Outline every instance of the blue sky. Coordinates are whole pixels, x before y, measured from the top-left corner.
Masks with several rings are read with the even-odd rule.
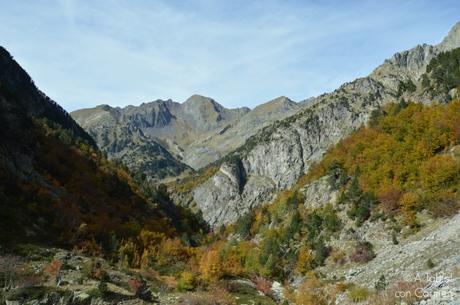
[[[68,110],[105,104],[120,106],[170,98],[179,102],[196,93],[212,97],[227,107],[247,106],[251,107],[281,95],[285,95],[297,101],[332,90],[344,82],[366,75],[395,52],[410,48],[419,43],[438,43],[460,18],[460,7],[458,0],[452,1],[291,1],[287,0],[241,1],[237,0],[177,1],[108,1],[62,0],[58,1],[26,0],[18,1],[0,0],[0,42],[32,76],[38,87]]]

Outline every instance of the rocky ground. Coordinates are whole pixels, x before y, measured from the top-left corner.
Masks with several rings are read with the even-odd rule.
[[[234,300],[239,305],[276,304],[271,298],[264,296],[256,290],[254,284],[246,280],[239,280],[225,283],[226,287],[239,287],[230,292],[220,289],[207,291],[199,289],[193,292],[178,292],[175,286],[176,282],[172,277],[162,276],[153,271],[125,269],[112,264],[103,259],[84,256],[74,252],[61,249],[34,247],[27,245],[14,255],[4,253],[0,254],[0,276],[7,278],[11,274],[12,284],[10,288],[0,287],[0,304],[11,305],[104,305],[113,304],[136,305],[145,304],[184,305],[213,304],[211,299],[212,293],[221,294]],[[58,275],[52,270],[58,261],[59,270]],[[20,272],[26,267],[30,271],[26,274]],[[19,272],[13,275],[13,269]],[[228,303],[217,303],[224,305]]]
[[[357,241],[366,241],[372,243],[375,256],[372,260],[366,263],[354,263],[349,261],[338,267],[337,262],[327,261],[326,265],[317,270],[329,280],[356,284],[374,291],[376,282],[383,275],[387,284],[387,291],[393,286],[404,286],[400,283],[411,283],[418,282],[426,296],[416,302],[423,304],[460,304],[460,213],[450,218],[433,219],[428,214],[422,213],[418,215],[418,220],[421,225],[420,230],[415,233],[408,228],[401,228],[401,232],[393,236],[394,224],[390,219],[378,219],[365,222],[361,227],[357,227],[354,222],[347,217],[345,208],[337,203],[337,192],[331,189],[326,176],[307,185],[300,190],[304,198],[304,205],[309,208],[320,208],[331,202],[339,211],[339,216],[344,226],[339,235],[332,238],[329,244],[335,249],[339,249],[345,253],[350,253],[356,245]],[[345,304],[349,301],[344,293],[338,300],[336,304]],[[391,303],[376,303],[380,304],[393,304]]]
[[[433,221],[429,220],[420,231],[406,238],[398,237],[398,244],[394,244],[390,235],[382,222],[372,223],[367,223],[356,233],[364,240],[370,241],[375,247],[375,258],[364,264],[349,263],[340,268],[325,267],[322,271],[330,278],[342,279],[346,282],[353,283],[373,290],[379,278],[383,275],[390,291],[392,286],[404,293],[409,293],[410,288],[405,288],[408,282],[421,287],[418,292],[411,291],[412,294],[416,293],[424,297],[418,299],[419,304],[444,304],[455,305],[460,304],[460,239],[460,213],[452,218]],[[339,298],[339,303],[343,304],[345,300]]]

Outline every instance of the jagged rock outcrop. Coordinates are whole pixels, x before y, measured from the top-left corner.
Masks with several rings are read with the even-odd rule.
[[[333,92],[311,99],[305,109],[292,116],[265,128],[247,140],[244,145],[231,154],[241,159],[247,181],[242,190],[240,185],[232,182],[237,178],[225,173],[226,161],[222,164],[220,170],[206,182],[192,191],[194,202],[203,212],[204,217],[213,227],[233,222],[254,206],[270,201],[276,191],[292,186],[302,175],[306,173],[313,162],[319,161],[327,149],[367,122],[372,111],[387,103],[396,101],[400,98],[399,83],[409,79],[418,85],[419,81],[431,59],[441,52],[460,46],[460,22],[451,31],[441,44],[436,46],[422,45],[398,54],[386,61],[369,76],[343,85]],[[425,97],[419,90],[411,93],[413,97]],[[244,196],[248,194],[264,193],[264,197]],[[257,183],[249,182],[257,179]]]
[[[427,67],[431,60],[442,52],[451,50],[460,46],[460,22],[454,26],[440,44],[434,46],[426,44],[419,45],[409,50],[397,53],[378,67],[371,73],[370,77],[382,83],[386,88],[397,91],[400,83],[410,80],[415,83],[420,82],[422,77],[426,72]],[[414,94],[421,102],[430,102],[434,97],[421,94]]]

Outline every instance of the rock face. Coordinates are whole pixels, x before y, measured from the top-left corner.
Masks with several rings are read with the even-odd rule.
[[[203,212],[204,217],[213,227],[234,222],[243,214],[255,206],[272,200],[277,191],[292,186],[308,169],[312,163],[319,160],[328,147],[366,122],[372,110],[393,98],[392,93],[387,91],[381,84],[370,78],[363,78],[344,85],[333,93],[320,96],[318,100],[305,110],[285,120],[270,126],[248,140],[238,153],[246,179],[245,184],[232,183],[238,180],[227,170],[228,162],[222,165],[219,172],[193,191],[193,198],[197,205]]]
[[[370,77],[382,83],[385,87],[394,91],[397,91],[400,82],[410,80],[416,83],[420,81],[422,76],[426,71],[426,69],[431,60],[442,52],[448,51],[460,47],[460,22],[454,26],[440,44],[434,46],[425,44],[419,45],[409,50],[394,54],[392,58],[388,59],[371,73]],[[417,97],[421,102],[429,102],[433,97],[424,96],[419,94]]]
[[[167,100],[159,100],[137,106],[130,106],[123,108],[114,108],[107,105],[98,106],[94,108],[75,111],[71,115],[80,125],[92,135],[101,149],[107,152],[109,157],[123,161],[130,168],[134,170],[141,170],[149,176],[160,179],[169,176],[176,176],[192,167],[198,169],[218,159],[239,146],[249,137],[262,128],[279,119],[285,118],[300,109],[299,105],[285,97],[281,97],[257,107],[252,111],[248,108],[227,109],[210,98],[198,95],[193,95],[182,104]]]
[[[330,185],[328,176],[326,176],[314,181],[300,189],[300,193],[303,195],[304,201],[304,205],[309,208],[314,209],[322,208],[329,203],[336,203],[338,194],[338,191],[333,189]]]
[[[335,91],[309,100],[305,108],[292,116],[268,126],[247,140],[245,144],[232,153],[241,165],[240,171],[244,172],[245,180],[241,182],[232,171],[228,171],[229,162],[224,162],[218,172],[203,184],[192,191],[194,202],[203,212],[204,217],[213,227],[233,222],[253,207],[270,201],[277,191],[292,186],[302,175],[306,173],[313,162],[319,161],[327,149],[367,122],[372,111],[386,103],[398,101],[400,96],[398,92],[399,83],[410,80],[419,86],[421,76],[425,73],[429,61],[440,52],[460,47],[460,22],[451,31],[441,44],[434,46],[422,45],[405,52],[395,54],[391,59],[387,60],[370,75],[345,84]],[[425,95],[416,90],[408,97],[416,100],[423,99]],[[235,158],[229,158],[234,162]]]

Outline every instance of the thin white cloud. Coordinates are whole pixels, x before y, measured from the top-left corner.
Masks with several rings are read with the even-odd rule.
[[[171,98],[181,102],[194,93],[212,96],[227,107],[252,106],[280,95],[286,95],[298,100],[333,89],[341,83],[366,74],[394,52],[424,42],[438,42],[460,15],[460,8],[452,1],[438,1],[435,5],[430,1],[390,1],[385,4],[375,1],[298,1],[121,1],[74,1],[70,0],[25,2],[0,0],[0,18],[3,25],[0,29],[0,43],[9,49],[45,92],[69,110],[105,103],[115,105],[137,104],[159,98]]]

